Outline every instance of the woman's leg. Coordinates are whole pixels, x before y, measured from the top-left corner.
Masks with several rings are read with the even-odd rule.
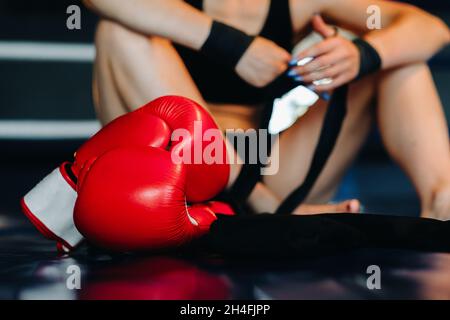
[[[307,200],[311,202],[326,201],[331,197],[345,169],[351,162],[370,128],[371,109],[367,108],[374,89],[377,88],[378,111],[377,116],[380,129],[387,150],[406,172],[410,177],[417,190],[422,203],[422,216],[444,219],[450,219],[450,159],[448,130],[440,101],[429,70],[426,64],[419,63],[401,67],[378,74],[377,79],[367,78],[351,86],[349,97],[349,113],[334,150],[329,160]],[[277,175],[264,177],[269,188],[283,198],[302,182],[307,172],[311,159],[312,152],[317,142],[325,109],[322,104],[314,107],[290,129],[279,142],[280,154],[280,170]]]
[[[435,87],[431,74],[427,65],[423,63],[418,63],[405,66],[383,72],[380,77],[378,99],[378,121],[382,137],[389,153],[400,165],[406,172],[411,179],[420,197],[422,206],[422,216],[450,220],[450,154],[448,130],[442,106]]]
[[[107,123],[122,114],[135,109],[156,98],[163,95],[176,94],[190,98],[205,106],[207,106],[178,54],[169,41],[158,37],[147,37],[129,30],[113,22],[104,20],[100,22],[96,35],[96,43],[97,55],[94,70],[94,98],[97,113],[102,123]]]
[[[148,102],[162,95],[173,94],[189,97],[203,105],[209,107],[203,99],[180,57],[169,41],[156,37],[148,38],[127,29],[115,23],[107,21],[102,21],[97,29],[96,40],[97,56],[94,68],[94,100],[97,113],[102,123],[105,124],[125,113],[135,109]],[[219,124],[230,126],[233,116],[222,115],[223,111],[214,113],[215,106],[210,107]],[[234,181],[239,173],[240,165],[234,164],[231,168],[230,186]],[[328,211],[337,211],[333,205]],[[325,209],[316,208],[318,212]],[[314,212],[314,207],[310,208]]]
[[[348,97],[348,112],[335,147],[328,161],[306,200],[307,203],[325,203],[330,200],[338,186],[343,175],[352,162],[370,130],[374,113],[372,108],[375,91],[376,76],[370,76],[350,85]],[[301,184],[308,172],[313,153],[317,144],[323,120],[327,106],[323,101],[319,101],[315,106],[311,107],[309,111],[281,136],[274,150],[278,149],[279,153],[272,156],[279,158],[279,172],[272,176],[265,176],[264,181],[270,190],[277,194],[279,198],[284,199],[296,188]],[[348,211],[353,212],[359,210],[359,202],[355,201],[343,202],[344,207],[339,207],[339,211]],[[307,206],[301,206],[298,211],[308,213],[311,209]]]

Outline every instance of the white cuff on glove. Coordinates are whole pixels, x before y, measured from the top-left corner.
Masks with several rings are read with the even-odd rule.
[[[46,177],[27,194],[22,198],[22,208],[25,214],[40,232],[46,237],[56,241],[60,250],[68,251],[71,250],[83,240],[83,237],[76,228],[74,223],[73,216],[74,207],[77,195],[74,184],[68,176],[65,168],[66,164],[63,164]]]

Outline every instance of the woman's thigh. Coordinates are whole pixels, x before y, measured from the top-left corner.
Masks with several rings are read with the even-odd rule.
[[[190,98],[197,102],[209,110],[222,130],[239,128],[246,129],[254,127],[257,122],[259,110],[256,106],[216,104],[210,104],[204,101],[202,95],[194,82],[183,61],[170,41],[157,37],[147,37],[127,29],[116,23],[108,21],[102,21],[99,25],[96,36],[97,59],[94,68],[94,100],[97,114],[101,122],[105,124],[125,113],[136,109],[155,98],[165,95],[178,95]],[[231,163],[230,186],[234,182],[242,166],[238,163]],[[211,81],[220,81],[220,76],[215,76],[212,70],[211,75]],[[229,144],[230,156],[234,148]]]
[[[99,117],[107,122],[124,113],[135,109],[160,96],[173,94],[188,97],[208,108],[223,129],[249,128],[257,125],[258,114],[259,108],[252,106],[233,104],[213,104],[204,101],[201,93],[194,82],[186,67],[184,62],[170,41],[157,37],[147,37],[126,28],[116,23],[108,21],[101,21],[97,29],[96,40],[97,56],[94,68],[94,99]],[[215,76],[212,70],[211,75],[211,81],[220,81],[220,76]]]
[[[96,43],[97,55],[94,70],[94,99],[99,116],[103,122],[108,122],[122,114],[135,109],[156,98],[165,95],[181,95],[192,99],[205,106],[203,98],[192,79],[183,62],[170,41],[157,37],[148,37],[128,29],[116,23],[108,21],[101,21],[98,27],[96,35]]]

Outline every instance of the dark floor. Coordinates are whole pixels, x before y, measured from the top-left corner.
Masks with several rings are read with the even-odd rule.
[[[199,299],[395,299],[450,299],[450,254],[426,253],[392,250],[362,250],[336,256],[300,261],[261,261],[247,262],[198,259],[180,256],[113,256],[105,253],[91,252],[84,248],[73,256],[56,256],[53,245],[42,239],[27,224],[2,222],[2,230],[0,234],[0,299]],[[381,268],[381,289],[367,289],[368,278],[367,268],[373,264]],[[81,290],[67,289],[71,282],[72,266],[79,268],[81,277]]]
[[[232,261],[186,256],[181,254],[169,256],[146,256],[112,255],[85,247],[71,256],[57,256],[53,243],[42,238],[21,215],[18,206],[18,198],[57,162],[49,159],[45,161],[41,160],[34,163],[16,161],[0,166],[4,195],[0,208],[0,299],[113,299],[117,298],[146,299],[398,299],[450,299],[450,254],[427,253],[393,250],[361,250],[340,255],[299,261]],[[360,197],[369,212],[418,215],[418,204],[411,186],[400,171],[386,159],[382,162],[358,163],[348,174],[339,193],[339,197]],[[368,278],[367,269],[372,264],[381,268],[381,289],[368,290],[366,283]],[[71,277],[78,267],[81,275],[81,290],[69,290],[67,285],[75,283]]]

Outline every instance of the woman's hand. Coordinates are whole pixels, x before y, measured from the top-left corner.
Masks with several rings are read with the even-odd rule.
[[[360,63],[360,56],[359,51],[355,45],[350,41],[336,34],[336,29],[329,25],[327,25],[319,15],[315,15],[312,21],[314,30],[323,36],[324,40],[301,52],[295,58],[294,63],[306,58],[314,58],[310,62],[302,66],[295,66],[290,69],[288,75],[299,81],[312,84],[312,89],[319,92],[329,91],[353,80],[358,75]],[[313,82],[325,79],[330,79],[322,84],[314,85]]]
[[[274,80],[280,75],[287,70],[289,61],[291,60],[291,56],[287,51],[271,41],[261,37],[257,37],[252,43],[240,60],[236,66],[236,71],[240,77],[255,87],[264,87]]]

